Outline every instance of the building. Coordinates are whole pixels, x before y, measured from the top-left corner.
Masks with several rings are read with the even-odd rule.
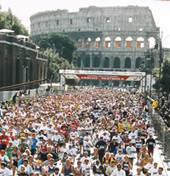
[[[156,26],[151,10],[147,7],[132,6],[120,7],[99,7],[91,6],[87,8],[82,8],[77,12],[69,12],[66,10],[61,10],[41,12],[34,15],[30,17],[31,23],[31,33],[32,37],[37,37],[35,36],[51,33],[53,32],[62,33],[69,36],[75,43],[77,47],[77,51],[76,54],[79,58],[77,64],[78,68],[101,68],[119,70],[138,70],[143,62],[145,62],[146,58],[145,54],[150,48],[154,48],[157,42],[159,44],[160,36],[160,29]],[[153,67],[159,67],[159,57],[157,56],[152,59]]]
[[[0,88],[8,86],[12,86],[18,84],[27,82],[31,81],[40,80],[46,79],[47,75],[47,65],[48,63],[46,58],[41,54],[40,54],[36,48],[36,45],[30,42],[22,40],[21,37],[19,40],[16,36],[5,34],[0,34]]]

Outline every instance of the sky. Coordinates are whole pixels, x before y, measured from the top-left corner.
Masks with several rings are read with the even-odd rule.
[[[169,47],[170,49],[170,0],[0,0],[1,10],[8,10],[8,8],[11,8],[13,14],[17,16],[29,31],[30,27],[30,19],[29,21],[30,16],[38,12],[43,11],[49,10],[66,9],[70,12],[74,12],[79,10],[79,8],[91,6],[97,6],[101,7],[110,6],[123,6],[132,5],[145,6],[149,6],[152,11],[157,27],[160,27],[160,30],[162,34],[162,39],[164,48],[165,47]]]

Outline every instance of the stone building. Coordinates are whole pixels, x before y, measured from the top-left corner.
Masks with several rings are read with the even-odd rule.
[[[34,15],[30,17],[31,23],[31,33],[32,37],[45,34],[54,32],[61,33],[67,35],[74,41],[77,48],[76,54],[79,58],[77,64],[78,68],[102,68],[120,70],[139,70],[141,63],[145,61],[146,56],[145,55],[149,48],[154,48],[155,44],[159,42],[160,38],[160,29],[156,26],[151,10],[147,7],[132,6],[120,7],[99,7],[91,6],[87,8],[82,8],[77,12],[69,12],[66,10],[61,10],[41,12]],[[152,63],[155,68],[159,65],[159,57],[154,57],[156,58],[152,58]]]
[[[0,34],[0,87],[10,86],[13,85],[35,80],[46,79],[47,71],[47,65],[48,63],[46,58],[37,51],[36,46],[36,45],[30,42],[19,39],[15,36],[4,34]]]

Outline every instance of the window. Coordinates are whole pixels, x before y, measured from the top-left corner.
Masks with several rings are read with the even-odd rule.
[[[136,59],[135,68],[140,68],[140,67],[142,63],[142,58],[139,57]]]
[[[114,47],[116,48],[120,48],[121,46],[121,41],[122,41],[121,37],[116,37],[115,40]]]
[[[91,38],[90,37],[86,40],[89,42],[91,42]]]
[[[131,58],[127,57],[125,60],[125,68],[131,68]]]
[[[104,43],[104,47],[106,48],[110,48],[111,46],[111,41],[110,37],[106,37]]]
[[[156,43],[156,41],[154,37],[150,37],[148,40],[149,48],[154,48]]]
[[[95,68],[100,66],[100,56],[96,56],[98,55],[94,56],[92,60],[93,62],[92,61],[92,66],[95,67]]]
[[[45,24],[46,28],[48,25],[48,21],[46,21]],[[39,25],[39,27],[40,27],[40,26]]]
[[[56,21],[56,25],[59,25],[59,20],[57,19]]]
[[[107,56],[106,58],[105,56],[103,64],[103,68],[109,68],[110,64],[110,60]]]
[[[97,37],[95,41],[95,47],[98,48],[100,47],[100,41],[101,41],[100,37]]]
[[[110,23],[111,21],[110,17],[107,17],[106,19],[106,23]]]
[[[139,37],[137,38],[136,47],[139,48],[144,48],[144,38],[143,37]]]
[[[73,24],[73,20],[71,18],[70,20],[70,24],[72,25]]]
[[[120,59],[121,58],[117,57],[114,59],[114,63],[113,68],[120,68]]]
[[[86,47],[89,48],[92,40],[91,39],[89,36],[86,41]]]
[[[133,41],[132,37],[128,37],[126,38],[125,47],[127,48],[131,48],[132,46],[132,39]]]
[[[132,17],[129,17],[128,20],[129,23],[132,23],[133,20]]]
[[[126,41],[126,48],[131,48],[132,47],[131,42],[132,41]]]
[[[87,23],[90,23],[91,22],[91,18],[89,16],[87,19]]]
[[[115,48],[120,48],[121,46],[121,41],[115,41]]]
[[[82,47],[82,39],[79,38],[77,44],[78,49],[79,48]]]

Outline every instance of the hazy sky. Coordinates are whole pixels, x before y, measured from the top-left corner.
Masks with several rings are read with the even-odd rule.
[[[48,10],[67,9],[72,12],[73,11],[77,11],[82,7],[87,7],[93,5],[102,7],[103,6],[121,6],[134,5],[145,6],[149,6],[153,13],[153,15],[157,25],[163,33],[163,42],[164,46],[168,46],[170,49],[170,1],[150,0],[0,0],[0,5],[1,3],[2,10],[6,10],[10,7],[13,13],[13,14],[17,16],[22,22],[26,27],[28,29],[29,29],[30,23],[29,17],[34,14],[38,12]]]

